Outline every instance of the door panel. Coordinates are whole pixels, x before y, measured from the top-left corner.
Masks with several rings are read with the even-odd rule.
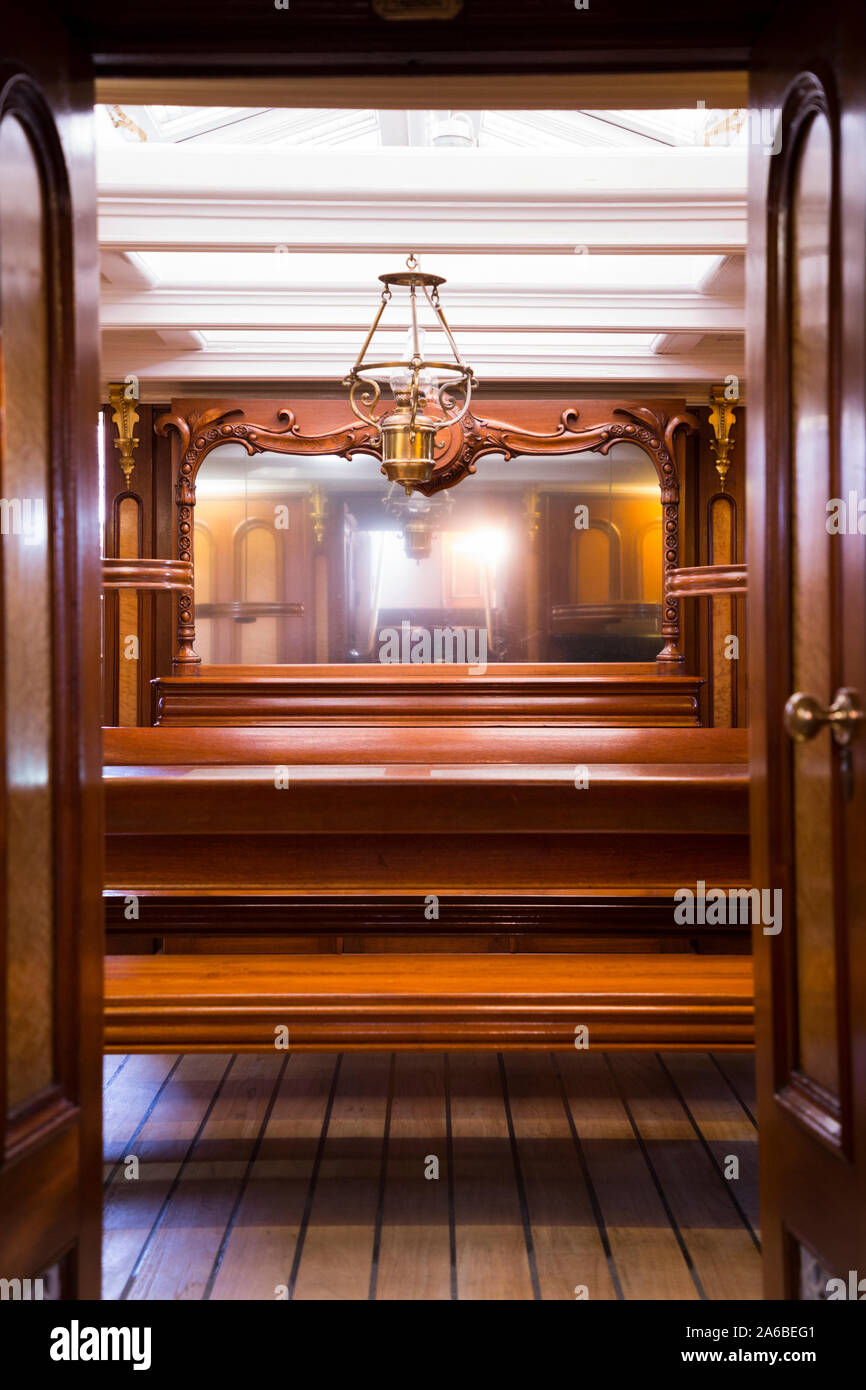
[[[5,382],[5,432],[2,487],[7,523],[3,544],[3,627],[8,639],[27,632],[27,640],[7,640],[4,651],[5,747],[7,828],[5,866],[8,917],[7,952],[7,1105],[13,1109],[54,1083],[53,988],[54,964],[53,898],[52,675],[52,632],[49,470],[49,391],[47,305],[35,288],[45,283],[44,245],[45,223],[38,157],[19,118],[9,114],[0,125],[0,165],[16,199],[0,199],[0,274]]]
[[[827,1282],[853,1269],[865,1274],[866,966],[863,865],[866,842],[866,743],[859,725],[824,722],[823,716],[843,686],[866,693],[866,536],[828,527],[833,500],[864,492],[864,365],[866,205],[863,19],[841,0],[832,0],[817,28],[809,5],[771,25],[754,59],[751,106],[780,112],[781,145],[772,157],[757,147],[750,152],[750,225],[747,282],[749,391],[750,629],[753,883],[782,892],[782,931],[774,936],[755,928],[762,1220],[767,1297],[827,1298]],[[821,718],[801,721],[802,700],[786,716],[786,704],[797,692],[812,695]]]
[[[97,386],[95,190],[89,132],[93,89],[74,59],[68,37],[41,14],[31,33],[20,18],[4,33],[4,48],[16,56],[0,67],[0,493],[3,503],[0,575],[0,748],[0,850],[4,867],[0,900],[0,1277],[10,1280],[36,1278],[57,1266],[62,1296],[98,1297],[100,1226],[101,890],[102,867],[98,663],[99,548],[96,444]]]
[[[797,155],[792,159],[793,184],[790,202],[790,375],[792,446],[791,571],[791,690],[829,692],[834,682],[834,664],[831,649],[834,601],[830,536],[826,528],[826,501],[834,495],[834,463],[830,427],[832,409],[830,260],[831,256],[832,140],[828,117],[819,111],[806,121]],[[791,852],[794,880],[794,927],[796,935],[797,1069],[827,1092],[830,1109],[838,1106],[839,1072],[836,992],[838,977],[835,934],[834,795],[834,753],[830,736],[791,745],[793,818]]]

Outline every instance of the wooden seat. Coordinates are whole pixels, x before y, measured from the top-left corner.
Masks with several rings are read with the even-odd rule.
[[[752,969],[748,957],[685,955],[485,955],[235,956],[119,956],[107,958],[105,985],[105,1048],[111,1052],[267,1052],[275,1047],[279,1027],[287,1027],[289,1050],[537,1050],[574,1048],[577,1028],[587,1027],[589,1048],[701,1050],[750,1047],[753,1042]]]

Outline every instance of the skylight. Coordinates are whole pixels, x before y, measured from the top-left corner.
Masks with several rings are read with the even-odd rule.
[[[516,329],[509,332],[508,347],[528,360],[535,356],[545,356],[557,350],[570,353],[613,354],[648,351],[655,335],[649,333],[583,332],[577,324],[573,332],[523,333]],[[202,335],[208,347],[247,348],[264,352],[290,351],[297,352],[337,351],[353,357],[357,344],[348,340],[345,330],[300,332],[292,330],[258,329],[205,330]],[[467,358],[497,350],[501,337],[500,331],[479,332],[461,334],[461,350]],[[398,331],[391,335],[380,329],[383,341],[387,344],[392,336],[395,355],[400,353],[405,339],[405,332]]]
[[[553,255],[442,254],[422,253],[422,265],[446,277],[451,292],[502,288],[552,290],[667,290],[694,291],[719,259],[711,255],[595,255],[589,254]],[[139,252],[138,256],[162,287],[281,287],[299,289],[316,286],[368,288],[373,298],[379,291],[378,274],[401,266],[405,247],[390,253],[324,254],[294,253],[289,250],[265,252]]]
[[[667,110],[476,111],[273,108],[114,105],[97,107],[97,127],[100,144],[126,141],[183,145],[236,147],[349,146],[367,149],[392,146],[470,146],[495,151],[533,149],[551,152],[581,149],[708,147],[743,144],[747,136],[744,110],[711,110],[700,104],[692,108]]]

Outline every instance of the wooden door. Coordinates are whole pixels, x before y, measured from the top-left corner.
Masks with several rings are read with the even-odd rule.
[[[844,0],[830,0],[819,12],[804,4],[800,20],[789,7],[775,20],[755,55],[751,94],[755,133],[780,111],[773,154],[756,138],[750,153],[749,345],[750,670],[751,674],[753,883],[782,893],[782,929],[755,927],[763,1239],[766,1296],[793,1298],[849,1297],[862,1278],[858,1297],[866,1297],[866,735],[855,705],[866,698],[866,522],[856,515],[866,511],[866,342],[866,65],[861,8]]]
[[[19,7],[4,28],[4,60],[0,69],[0,482],[3,512],[0,575],[0,849],[4,864],[0,888],[0,1269],[4,1297],[99,1297],[100,1206],[102,876],[99,669],[99,528],[97,442],[97,291],[94,166],[91,146],[92,86],[67,37],[46,9]]]

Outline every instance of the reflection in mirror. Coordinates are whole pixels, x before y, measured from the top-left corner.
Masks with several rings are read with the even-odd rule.
[[[475,475],[429,499],[387,484],[372,456],[298,458],[266,453],[252,458],[230,444],[209,455],[198,476],[195,525],[196,645],[204,664],[284,664],[373,662],[653,662],[661,646],[662,508],[656,468],[642,448],[623,441],[606,456],[593,451],[541,457],[489,455],[479,460]]]

